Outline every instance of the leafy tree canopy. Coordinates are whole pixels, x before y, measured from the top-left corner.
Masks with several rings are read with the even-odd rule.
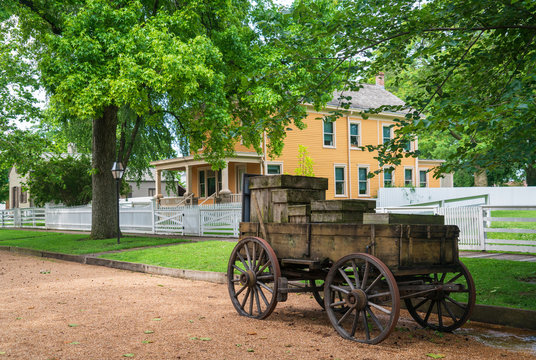
[[[35,164],[30,173],[26,186],[28,186],[34,204],[38,206],[42,206],[47,203],[61,203],[68,206],[84,205],[90,202],[92,196],[91,177],[91,164],[88,156],[69,156],[65,157],[54,157],[49,159],[45,159]]]
[[[408,137],[418,134],[437,131],[450,134],[455,141],[445,163],[440,170],[447,172],[462,168],[471,171],[482,169],[525,169],[529,175],[536,160],[536,135],[534,131],[536,118],[535,86],[536,82],[536,48],[534,44],[536,33],[536,6],[533,0],[517,1],[474,0],[388,1],[349,0],[335,3],[335,10],[328,22],[326,15],[311,19],[307,39],[332,38],[338,55],[332,58],[330,72],[347,73],[345,84],[340,86],[350,88],[384,70],[394,76],[394,86],[400,86],[400,81],[406,81],[405,99],[411,110],[398,133],[400,137],[386,147],[380,147],[380,162],[398,163],[403,155],[400,151]],[[304,14],[309,1],[296,1],[292,8],[293,14]],[[369,113],[385,110],[402,110],[384,107],[380,109],[369,109]],[[311,56],[308,60],[314,63],[315,57]],[[294,42],[300,45],[300,39],[296,38]]]

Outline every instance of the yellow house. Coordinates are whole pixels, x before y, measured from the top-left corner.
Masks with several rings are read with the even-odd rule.
[[[322,117],[333,110],[340,110],[337,93],[321,112],[314,111],[312,107],[307,104],[307,116],[304,121],[307,126],[303,131],[293,127],[287,128],[284,149],[279,157],[271,158],[266,155],[266,136],[262,145],[264,152],[260,154],[240,144],[236,144],[236,153],[234,157],[225,159],[227,166],[220,171],[212,171],[208,163],[201,159],[194,159],[194,155],[171,159],[155,161],[151,163],[156,169],[156,182],[160,181],[162,170],[177,170],[186,172],[186,190],[185,199],[160,199],[162,204],[176,204],[189,199],[196,199],[198,203],[211,202],[220,195],[232,201],[238,201],[242,192],[241,185],[242,174],[277,174],[284,173],[293,174],[299,165],[298,154],[299,145],[307,146],[308,156],[314,161],[313,168],[315,176],[329,178],[329,189],[326,194],[327,199],[339,198],[344,199],[368,198],[376,197],[379,188],[395,186],[431,187],[452,186],[452,179],[450,175],[440,179],[434,179],[428,171],[441,163],[441,160],[425,160],[411,157],[402,159],[402,163],[395,168],[385,167],[381,173],[373,178],[368,178],[368,173],[379,168],[378,161],[373,158],[377,153],[361,150],[360,146],[381,144],[393,138],[394,118],[404,118],[404,113],[383,112],[364,119],[359,115],[364,109],[376,108],[382,105],[404,105],[402,101],[384,88],[382,75],[378,75],[375,86],[366,84],[357,92],[344,92],[344,96],[352,96],[350,109],[344,111],[345,115],[332,122],[323,122]],[[412,150],[418,149],[418,139],[408,144]],[[156,198],[162,198],[161,194],[156,194]]]

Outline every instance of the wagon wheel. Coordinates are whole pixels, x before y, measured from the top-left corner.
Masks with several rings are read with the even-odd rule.
[[[259,319],[263,319],[270,315],[277,303],[278,283],[280,276],[280,267],[275,253],[269,244],[265,240],[255,237],[248,237],[238,242],[231,254],[227,269],[228,288],[232,303],[239,314],[245,316]]]
[[[435,273],[421,276],[425,284],[431,285],[433,290],[418,297],[405,299],[405,303],[408,310],[417,323],[424,327],[428,327],[440,331],[452,331],[462,326],[469,318],[474,307],[476,296],[475,287],[473,279],[467,268],[463,263],[459,262],[459,267],[457,271]]]
[[[325,285],[325,308],[332,325],[342,337],[354,341],[372,344],[377,344],[386,338],[394,328],[398,320],[400,308],[400,297],[395,278],[385,264],[375,257],[364,253],[358,253],[345,256],[336,262],[331,268],[326,278]]]
[[[323,309],[325,308],[324,303],[324,282],[321,280],[309,280],[309,285],[312,289],[313,296],[314,298],[317,302]]]

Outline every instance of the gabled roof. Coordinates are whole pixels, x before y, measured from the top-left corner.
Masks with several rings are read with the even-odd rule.
[[[329,106],[341,107],[341,104],[349,101],[344,99],[339,99],[340,96],[351,96],[352,98],[350,108],[353,109],[359,109],[363,110],[376,108],[387,105],[396,106],[405,105],[404,101],[399,98],[385,89],[383,86],[367,84],[361,84],[362,88],[357,91],[335,91],[332,99],[326,104]]]

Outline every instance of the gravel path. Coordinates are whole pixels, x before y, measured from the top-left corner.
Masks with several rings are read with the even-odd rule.
[[[536,359],[536,355],[487,347],[461,334],[441,334],[417,328],[404,312],[395,332],[381,344],[372,346],[349,342],[339,337],[319,307],[309,295],[289,295],[289,301],[280,304],[269,318],[261,322],[238,316],[230,302],[225,285],[177,279],[80,264],[0,252],[0,359],[122,359],[131,357],[137,359],[339,359],[432,359],[430,355],[444,355],[444,359]]]

